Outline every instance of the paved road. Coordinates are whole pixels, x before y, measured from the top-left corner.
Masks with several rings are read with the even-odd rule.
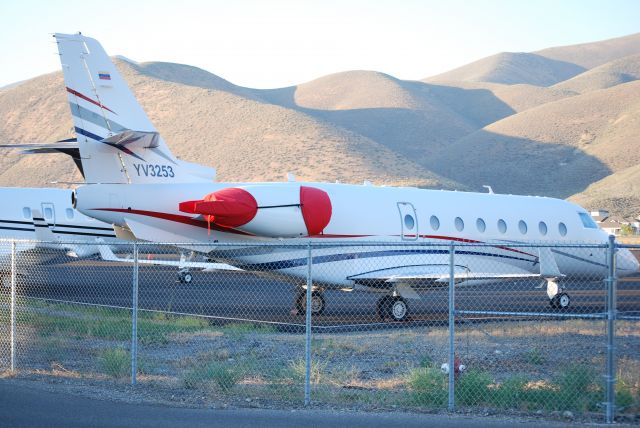
[[[345,426],[354,428],[425,427],[495,427],[506,428],[516,425],[523,428],[558,427],[574,427],[575,425],[537,421],[524,421],[508,419],[400,413],[355,413],[308,410],[289,411],[283,410],[238,409],[226,410],[176,408],[145,404],[132,404],[92,399],[59,392],[51,392],[33,388],[11,380],[0,380],[0,425],[4,428],[31,428],[112,427],[135,428],[192,427],[276,428],[297,427],[317,427],[321,428]]]
[[[141,308],[167,310],[226,318],[234,318],[298,324],[304,324],[303,316],[292,313],[296,292],[295,282],[258,274],[243,272],[194,272],[194,281],[188,285],[177,282],[177,269],[168,267],[140,266],[139,301]],[[132,266],[92,260],[64,260],[56,258],[45,264],[24,266],[19,282],[18,293],[35,297],[129,307],[131,303]],[[458,310],[553,312],[548,303],[545,290],[535,288],[537,282],[505,282],[456,288],[456,304]],[[377,293],[325,291],[327,309],[322,316],[314,317],[314,324],[320,328],[324,326],[381,323],[376,312]],[[568,285],[572,301],[570,313],[590,313],[603,311],[605,304],[605,290],[602,282],[573,282]],[[413,321],[419,323],[447,320],[447,289],[433,289],[423,295],[422,299],[409,301]],[[620,282],[618,298],[619,311],[640,316],[640,277],[637,282]]]

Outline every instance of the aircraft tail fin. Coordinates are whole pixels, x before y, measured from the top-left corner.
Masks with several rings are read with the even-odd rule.
[[[65,84],[79,146],[82,165],[87,183],[134,183],[191,182],[214,181],[215,169],[192,164],[178,160],[171,152],[145,113],[116,67],[97,40],[78,34],[55,34],[61,60]]]

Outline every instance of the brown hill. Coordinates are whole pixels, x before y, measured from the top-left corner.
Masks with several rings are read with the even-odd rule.
[[[526,84],[504,84],[485,82],[443,82],[438,85],[446,85],[452,87],[468,90],[478,90],[483,89],[488,91],[506,106],[514,112],[512,113],[523,111],[536,106],[555,101],[578,94],[576,92],[558,88],[555,85],[550,87],[545,87]]]
[[[471,63],[442,74],[424,80],[428,82],[458,81],[487,82],[509,84],[517,84],[521,83],[539,86],[549,86],[572,77],[585,71],[584,67],[568,62],[549,58],[531,53],[523,53],[503,52]]]
[[[640,131],[640,80],[544,104],[498,121],[451,144],[447,156],[434,156],[427,166],[440,174],[478,189],[483,184],[492,184],[496,191],[507,193],[528,193],[564,197],[580,192],[592,183],[612,173],[640,163],[637,135]]]
[[[616,215],[625,218],[636,218],[640,213],[640,165],[635,165],[613,174],[603,179],[592,184],[580,193],[572,196],[568,199],[573,201],[589,209],[597,209],[606,208]]]
[[[599,89],[603,89],[640,79],[640,54],[633,55],[609,62],[594,68],[572,78],[554,85],[553,88],[564,91],[569,91],[577,93],[583,93]]]
[[[400,153],[421,165],[426,154],[446,150],[449,143],[494,121],[512,114],[513,110],[486,89],[468,89],[410,81],[403,81],[381,73],[366,71],[354,71],[334,74],[294,87],[261,92],[258,96],[269,101],[311,116],[321,121],[366,137],[383,145],[396,153]]]
[[[551,59],[573,63],[588,69],[604,64],[613,60],[633,55],[640,54],[640,33],[630,35],[596,42],[548,48],[535,52],[537,54]]]
[[[218,167],[219,179],[227,181],[262,180],[281,180],[286,172],[294,172],[300,179],[353,182],[368,180],[380,184],[452,187],[454,183],[436,176],[415,163],[368,138],[318,120],[307,114],[242,96],[248,90],[236,87],[219,78],[208,76],[198,69],[172,64],[167,67],[159,63],[138,65],[125,61],[117,61],[118,67],[154,123],[177,155],[184,159]],[[72,124],[60,72],[30,80],[18,86],[0,92],[0,137],[6,142],[46,142],[72,135]],[[52,156],[21,156],[13,154],[0,160],[3,172],[0,176],[0,185],[46,186],[52,181],[76,181],[80,178],[68,158]],[[189,76],[194,77],[194,85],[187,85]]]

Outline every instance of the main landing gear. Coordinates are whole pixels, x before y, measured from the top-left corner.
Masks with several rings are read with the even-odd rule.
[[[313,290],[311,296],[311,312],[312,316],[321,315],[324,311],[326,307],[326,303],[322,291],[318,290]],[[306,290],[301,290],[298,294],[295,301],[295,308],[299,314],[306,314],[306,305],[307,301]]]
[[[388,295],[379,299],[377,303],[377,311],[380,318],[384,320],[389,318],[395,321],[404,321],[408,318],[409,308],[405,299],[400,296]]]
[[[569,295],[563,291],[563,287],[559,286],[556,279],[547,279],[547,294],[549,298],[549,301],[551,308],[563,310],[567,309],[570,305],[571,300]]]

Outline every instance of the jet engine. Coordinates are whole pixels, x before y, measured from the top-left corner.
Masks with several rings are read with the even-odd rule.
[[[312,236],[321,234],[330,221],[332,212],[331,200],[326,192],[320,189],[308,186],[291,185],[279,186],[255,185],[222,189],[211,193],[200,200],[185,201],[179,204],[179,210],[183,212],[202,215],[207,221],[220,227],[240,230],[258,236],[291,238],[289,237]]]

